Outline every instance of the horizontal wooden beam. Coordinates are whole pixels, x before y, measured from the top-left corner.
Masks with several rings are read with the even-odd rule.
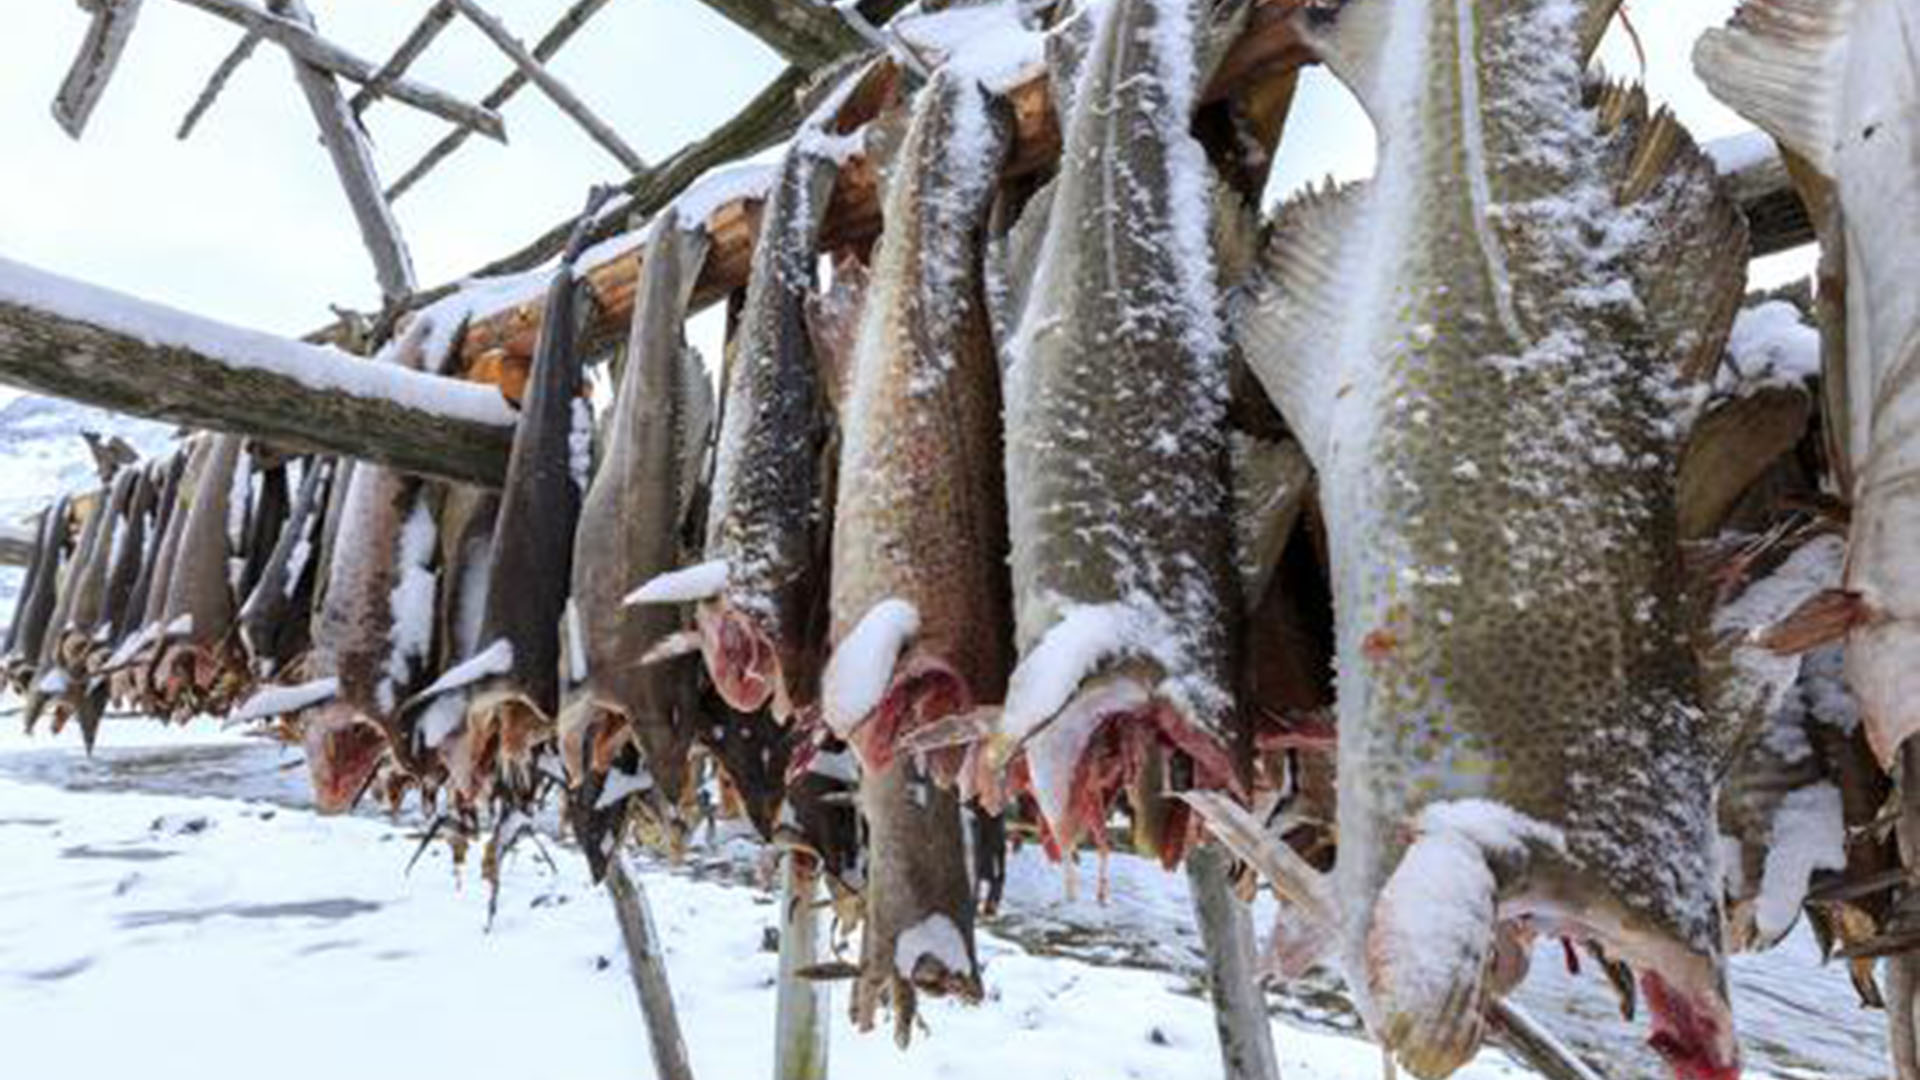
[[[340,455],[378,462],[407,472],[484,485],[497,485],[504,475],[516,415],[493,386],[426,374],[251,330],[241,329],[0,259],[0,382],[128,414],[255,437],[290,449]]]
[[[228,20],[279,45],[298,58],[358,84],[375,88],[380,93],[502,141],[506,140],[504,124],[498,112],[468,103],[447,93],[403,77],[381,82],[381,68],[324,38],[295,20],[282,17],[241,0],[178,0],[184,3]]]

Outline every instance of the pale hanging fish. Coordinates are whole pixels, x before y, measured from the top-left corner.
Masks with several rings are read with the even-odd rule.
[[[690,657],[645,663],[646,654],[683,630],[683,615],[674,607],[625,604],[625,594],[636,584],[683,565],[688,554],[687,526],[701,474],[713,410],[711,385],[699,356],[685,341],[683,329],[693,289],[710,243],[703,227],[683,228],[677,213],[669,208],[652,227],[604,451],[582,505],[574,545],[571,591],[564,638],[567,675],[557,733],[570,783],[605,772],[620,745],[637,739],[662,804],[676,804],[685,785],[698,687],[697,661]]]
[[[160,651],[152,678],[162,711],[179,715],[200,711],[224,712],[234,687],[231,683],[239,671],[238,650],[231,633],[236,603],[229,578],[230,545],[228,527],[234,484],[244,441],[238,434],[213,434],[196,473],[190,499],[180,508],[184,515],[163,607],[157,644]]]
[[[1029,779],[1055,843],[1064,849],[1103,821],[1106,804],[1145,764],[1155,742],[1178,752],[1181,778],[1202,787],[1237,787],[1233,652],[1240,609],[1234,578],[1226,428],[1227,353],[1219,317],[1209,220],[1215,186],[1202,150],[1186,128],[1212,61],[1203,5],[1165,0],[1122,0],[1080,11],[1050,39],[1065,143],[1025,304],[1007,351],[1005,435],[1015,621],[1020,657],[1007,689],[1005,708],[982,751],[981,766],[989,776],[1023,743]],[[1173,851],[1185,840],[1181,827],[1167,834]]]
[[[576,348],[582,284],[573,271],[596,213],[611,191],[597,187],[591,194],[551,280],[503,487],[493,539],[479,649],[467,662],[446,673],[405,707],[401,727],[414,727],[413,713],[456,691],[466,704],[460,747],[467,760],[448,763],[449,771],[468,780],[460,794],[475,796],[501,772],[519,788],[531,783],[534,746],[549,736],[559,708],[560,631],[570,584],[575,530],[590,464],[591,420],[589,404],[581,397],[582,359]]]
[[[870,1028],[880,1003],[892,1004],[898,1041],[909,1038],[919,992],[977,1000],[982,992],[973,942],[974,896],[967,873],[959,803],[950,790],[935,790],[920,764],[895,755],[896,741],[908,731],[1001,699],[1011,656],[1000,418],[999,366],[987,304],[983,262],[988,212],[1011,135],[1010,110],[968,77],[942,71],[920,92],[886,190],[882,232],[841,395],[842,441],[832,543],[831,600],[833,654],[821,688],[823,720],[856,751],[864,768],[859,797],[870,837],[861,969],[851,1003],[856,1024]]]
[[[166,464],[154,521],[123,621],[116,625],[116,645],[103,667],[109,678],[111,700],[124,706],[148,704],[152,698],[150,676],[168,578],[180,528],[184,527],[183,492],[190,470],[206,438],[196,436],[174,450]]]
[[[53,709],[52,728],[56,734],[63,729],[67,719],[84,706],[86,682],[83,672],[72,669],[65,660],[70,640],[80,636],[72,631],[75,610],[89,592],[89,581],[102,529],[111,521],[111,514],[104,496],[94,501],[82,525],[72,557],[66,562],[58,581],[56,602],[40,646],[39,656],[24,703],[25,728],[30,734],[49,705]]]
[[[1293,899],[1326,921],[1367,1026],[1416,1076],[1444,1077],[1471,1057],[1484,1039],[1487,1011],[1523,972],[1526,928],[1596,943],[1640,970],[1657,1049],[1683,1078],[1733,1077],[1739,1068],[1723,967],[1712,798],[1717,763],[1689,649],[1674,500],[1689,383],[1715,365],[1744,279],[1745,228],[1705,159],[1668,115],[1647,119],[1643,94],[1585,84],[1584,61],[1612,13],[1614,0],[1531,0],[1490,6],[1463,0],[1353,0],[1334,14],[1306,12],[1295,23],[1368,110],[1381,137],[1379,165],[1371,185],[1310,197],[1283,211],[1271,241],[1269,279],[1243,320],[1245,354],[1317,467],[1329,536],[1338,635],[1338,858],[1332,882],[1292,874]],[[1290,875],[1283,848],[1267,868]]]
[[[1694,55],[1695,70],[1716,96],[1770,134],[1822,179],[1838,213],[1821,241],[1844,259],[1845,351],[1828,362],[1829,418],[1852,482],[1849,545],[1844,584],[1795,616],[1796,637],[1845,635],[1847,678],[1860,702],[1870,742],[1883,767],[1892,768],[1900,745],[1920,727],[1920,557],[1920,493],[1911,480],[1920,441],[1920,264],[1920,65],[1913,41],[1920,14],[1916,0],[1745,0],[1727,27],[1703,34]]]
[[[754,712],[770,703],[781,720],[812,703],[825,646],[826,578],[831,493],[826,478],[830,421],[822,377],[811,346],[806,319],[807,299],[814,286],[819,233],[838,172],[838,144],[826,130],[865,77],[867,68],[848,76],[804,124],[786,154],[764,206],[733,354],[725,369],[703,564],[649,581],[632,595],[637,603],[697,602],[696,615],[703,658],[719,694],[737,711]]]

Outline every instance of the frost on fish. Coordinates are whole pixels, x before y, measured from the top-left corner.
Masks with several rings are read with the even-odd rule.
[[[1064,751],[1072,767],[1031,769],[1039,783],[1065,782],[1083,791],[1042,793],[1042,806],[1097,808],[1114,795],[1115,772],[1090,768],[1148,731],[1191,761],[1197,786],[1235,786],[1231,653],[1241,608],[1234,579],[1226,420],[1228,362],[1213,275],[1210,224],[1215,188],[1202,150],[1187,131],[1200,81],[1199,5],[1162,0],[1121,0],[1077,13],[1053,38],[1065,146],[1023,313],[1006,350],[1006,464],[1019,664],[1012,677],[1002,730],[989,738],[988,750],[1040,732],[1078,697],[1139,705],[1086,718]],[[1099,820],[1073,815],[1047,822],[1057,842],[1067,846]],[[1095,684],[1116,678],[1135,690],[1111,693]]]
[[[683,329],[694,285],[710,244],[704,231],[684,229],[671,209],[651,227],[626,349],[608,425],[605,452],[584,500],[576,533],[563,653],[568,670],[556,727],[568,783],[576,788],[607,772],[622,747],[637,744],[657,790],[656,817],[680,799],[687,780],[698,669],[691,661],[641,662],[651,649],[686,629],[682,610],[622,596],[634,583],[680,566],[689,554],[687,540],[713,412],[710,384],[698,355],[686,343]]]
[[[1689,650],[1675,501],[1678,450],[1740,298],[1746,246],[1743,220],[1716,184],[1712,166],[1668,115],[1649,116],[1644,93],[1586,81],[1584,59],[1615,6],[1608,0],[1536,0],[1495,6],[1455,0],[1358,0],[1298,23],[1335,75],[1356,91],[1382,137],[1377,172],[1368,184],[1313,195],[1279,215],[1258,294],[1240,328],[1244,354],[1315,464],[1327,526],[1337,626],[1339,830],[1336,891],[1346,905],[1342,963],[1369,1026],[1414,1074],[1447,1075],[1478,1047],[1480,1021],[1467,1003],[1487,1000],[1494,973],[1466,953],[1375,958],[1367,945],[1384,892],[1409,853],[1409,827],[1437,800],[1484,799],[1557,831],[1565,849],[1537,848],[1474,942],[1499,942],[1493,923],[1511,911],[1573,939],[1593,942],[1642,971],[1657,1049],[1687,1077],[1729,1077],[1738,1069],[1723,969],[1711,801],[1716,762]],[[1450,982],[1448,994],[1430,992],[1436,971]]]
[[[1012,651],[1004,630],[1010,619],[998,358],[987,307],[983,264],[987,216],[1012,131],[1008,107],[966,76],[943,70],[919,93],[885,193],[884,230],[868,277],[856,327],[830,364],[847,372],[841,402],[840,488],[833,523],[831,593],[833,655],[826,669],[823,712],[827,725],[850,743],[867,769],[886,769],[903,734],[980,705],[999,702]],[[943,754],[938,765],[944,777],[958,769],[958,754]]]
[[[1920,275],[1920,184],[1915,162],[1920,162],[1920,58],[1910,45],[1917,10],[1909,0],[1855,0],[1820,4],[1807,0],[1745,0],[1726,27],[1703,34],[1694,56],[1696,70],[1714,95],[1769,133],[1819,177],[1813,202],[1837,207],[1835,219],[1816,222],[1828,251],[1843,254],[1844,351],[1828,360],[1828,422],[1837,428],[1841,477],[1851,475],[1851,522],[1846,576],[1848,677],[1866,719],[1869,740],[1883,768],[1891,768],[1900,746],[1920,725],[1920,562],[1913,554],[1920,531],[1920,500],[1906,479],[1920,444],[1920,295],[1911,285]]]
[[[828,132],[841,106],[863,78],[865,69],[848,77],[805,123],[786,153],[763,209],[743,306],[724,379],[705,547],[706,561],[725,563],[728,579],[721,595],[701,603],[696,614],[706,666],[722,697],[736,710],[752,712],[771,701],[780,719],[810,704],[824,652],[825,554],[831,494],[826,490],[824,453],[829,426],[824,392],[805,324],[806,299],[814,286],[820,228],[838,172],[839,141]]]

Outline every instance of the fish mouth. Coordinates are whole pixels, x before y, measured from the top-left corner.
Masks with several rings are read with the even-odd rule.
[[[620,749],[631,740],[631,720],[624,710],[608,706],[592,698],[584,698],[563,709],[556,723],[556,734],[569,789],[578,789],[589,776],[606,776]]]
[[[876,774],[893,764],[902,737],[947,718],[968,712],[975,702],[967,680],[949,663],[932,655],[916,654],[898,666],[882,699],[868,718],[846,738],[865,770]],[[962,747],[946,747],[919,752],[928,770],[942,786],[952,787],[961,775],[968,751]]]
[[[1030,739],[1025,747],[1026,782],[1042,812],[1048,854],[1058,860],[1086,834],[1104,848],[1107,808],[1148,768],[1154,745],[1185,754],[1193,764],[1192,787],[1242,792],[1228,751],[1170,703],[1152,692],[1153,681],[1136,672],[1121,671],[1098,676],[1081,687],[1056,717]],[[1169,817],[1159,841],[1159,858],[1169,869],[1179,862],[1192,832],[1191,809],[1177,802],[1168,807]]]
[[[316,810],[323,814],[339,814],[351,809],[367,788],[387,756],[388,740],[380,725],[350,706],[335,703],[323,707],[304,721],[303,742],[313,788]]]
[[[735,711],[750,713],[759,711],[773,699],[781,680],[781,666],[773,640],[755,618],[723,602],[700,604],[696,616],[702,656],[716,690],[724,702]]]
[[[1604,958],[1616,959],[1638,975],[1637,982],[1649,1016],[1648,1045],[1667,1063],[1676,1080],[1738,1080],[1740,1073],[1739,1052],[1723,966],[1715,956],[1694,950],[1671,936],[1635,923],[1632,915],[1598,908],[1563,917],[1538,909],[1522,915],[1519,921],[1543,932],[1588,945]]]
[[[442,751],[455,793],[477,802],[485,799],[498,775],[523,788],[531,780],[536,747],[553,733],[553,723],[524,695],[511,687],[497,686],[480,689],[471,700],[460,733],[443,744]]]

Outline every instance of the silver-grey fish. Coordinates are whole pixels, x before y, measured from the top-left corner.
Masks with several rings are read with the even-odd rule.
[[[1337,926],[1337,956],[1370,1030],[1416,1076],[1447,1076],[1480,1048],[1488,1009],[1523,972],[1516,945],[1528,928],[1598,945],[1640,970],[1657,1050],[1687,1079],[1735,1077],[1739,1068],[1723,964],[1712,796],[1717,763],[1688,642],[1674,491],[1689,382],[1716,365],[1744,278],[1745,224],[1684,132],[1667,114],[1648,119],[1643,93],[1588,84],[1583,65],[1616,0],[1352,0],[1334,12],[1309,8],[1295,23],[1370,113],[1380,137],[1379,166],[1371,184],[1296,202],[1275,225],[1267,283],[1241,326],[1245,354],[1314,462],[1321,485],[1334,587],[1338,682],[1338,857],[1332,882],[1307,887]]]
[[[306,458],[300,489],[236,619],[236,628],[255,677],[271,680],[297,657],[310,641],[308,607],[319,561],[314,554],[320,543],[320,516],[329,500],[330,479],[336,465],[333,458]]]
[[[43,512],[37,536],[33,566],[22,586],[21,601],[9,630],[9,645],[5,661],[7,677],[16,692],[24,694],[30,686],[47,629],[57,602],[57,587],[65,557],[70,513],[69,499],[63,496]]]
[[[564,638],[565,700],[557,725],[563,760],[571,782],[605,773],[620,745],[637,739],[663,802],[677,803],[686,782],[699,674],[689,658],[643,663],[649,651],[683,630],[683,613],[670,606],[625,604],[625,595],[637,584],[686,563],[688,518],[701,477],[713,410],[711,387],[701,358],[685,341],[683,329],[692,291],[710,243],[702,227],[685,228],[671,208],[654,224],[645,254],[628,343],[601,456],[582,506],[574,544],[571,595]]]
[[[1055,844],[1064,849],[1099,828],[1105,809],[1159,743],[1179,753],[1194,786],[1237,788],[1234,651],[1242,605],[1236,591],[1226,420],[1228,356],[1220,320],[1211,224],[1215,180],[1188,126],[1210,65],[1207,5],[1165,0],[1121,0],[1079,12],[1051,38],[1064,135],[1062,161],[1025,306],[1007,350],[1005,439],[1018,662],[1008,686],[1004,713],[981,758],[988,772],[1023,742],[1028,777]]]
[[[238,651],[231,632],[236,603],[228,574],[232,552],[228,528],[235,479],[243,449],[244,437],[222,432],[212,436],[184,509],[185,519],[179,537],[160,622],[159,657],[153,678],[162,712],[224,711],[237,687]]]

